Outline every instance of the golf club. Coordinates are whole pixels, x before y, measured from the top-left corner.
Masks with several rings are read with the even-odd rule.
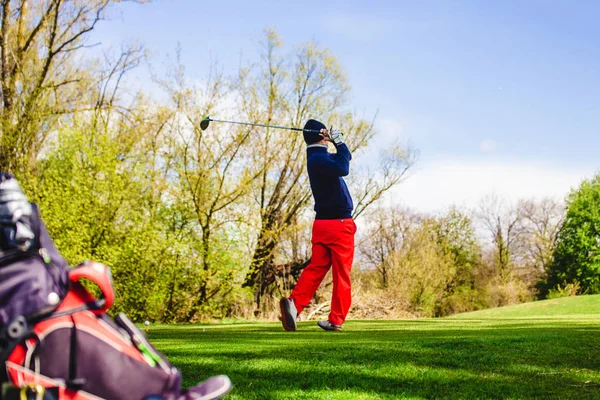
[[[222,120],[213,119],[208,116],[200,122],[200,127],[202,131],[206,130],[211,122],[220,122],[233,124],[253,126],[258,126],[260,127],[271,128],[288,130],[297,131],[301,131],[315,133],[320,133],[320,131],[318,130],[289,127],[269,125],[254,123],[241,122]]]

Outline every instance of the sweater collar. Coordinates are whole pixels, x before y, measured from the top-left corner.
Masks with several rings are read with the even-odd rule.
[[[328,151],[328,147],[327,145],[317,144],[312,144],[307,146],[307,152],[326,152]]]

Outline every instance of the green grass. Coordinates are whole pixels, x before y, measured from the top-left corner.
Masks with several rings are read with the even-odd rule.
[[[235,386],[230,399],[388,399],[397,398],[432,399],[600,399],[600,318],[589,318],[590,314],[598,312],[598,296],[578,297],[582,305],[571,299],[561,299],[556,303],[525,305],[540,312],[548,312],[550,316],[533,317],[518,307],[493,310],[498,313],[492,318],[484,312],[470,314],[467,319],[458,318],[386,321],[347,321],[343,333],[323,332],[312,322],[300,323],[298,332],[285,332],[276,323],[253,323],[217,325],[154,326],[149,333],[149,338],[183,373],[185,387],[212,375],[221,374],[229,375]],[[559,309],[568,314],[557,314]]]
[[[588,296],[567,297],[533,302],[516,305],[460,314],[451,318],[471,319],[504,318],[512,318],[516,317],[523,318],[548,317],[560,317],[595,318],[600,317],[600,295],[586,295]]]

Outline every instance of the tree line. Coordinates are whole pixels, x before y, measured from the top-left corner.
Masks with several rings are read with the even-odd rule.
[[[359,245],[362,266],[368,269],[356,274],[363,291],[364,307],[355,309],[357,316],[438,316],[547,298],[600,293],[600,265],[598,256],[600,248],[599,224],[600,220],[600,173],[573,188],[564,201],[550,198],[522,200],[513,203],[494,195],[484,198],[475,209],[460,209],[453,207],[438,215],[423,215],[401,207],[379,207],[373,210],[366,233]]]

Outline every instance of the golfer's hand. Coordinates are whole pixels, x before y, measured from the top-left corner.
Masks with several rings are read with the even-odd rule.
[[[342,132],[340,131],[342,130],[335,129],[337,130],[333,130],[330,136],[335,145],[339,145],[344,143],[344,137]]]
[[[326,129],[321,129],[320,131],[320,135],[322,136],[324,140],[334,143],[334,141],[329,133],[330,132]]]

